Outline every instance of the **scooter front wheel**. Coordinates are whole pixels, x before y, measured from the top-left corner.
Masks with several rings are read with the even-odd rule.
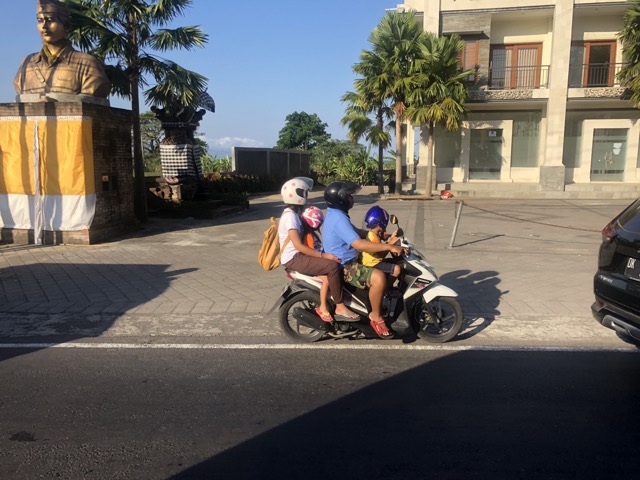
[[[451,340],[459,333],[462,328],[464,319],[461,306],[455,298],[451,297],[439,297],[427,303],[423,301],[416,303],[414,310],[414,320],[417,324],[418,330],[417,334],[422,339],[432,343],[443,343]]]
[[[324,335],[323,331],[317,330],[301,324],[298,320],[292,313],[295,308],[300,308],[315,315],[315,310],[320,304],[320,298],[317,293],[309,291],[304,291],[292,297],[283,303],[279,311],[279,322],[281,328],[287,336],[299,342],[311,343],[317,341]]]

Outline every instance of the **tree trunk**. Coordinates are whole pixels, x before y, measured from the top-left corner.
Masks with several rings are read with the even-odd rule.
[[[378,194],[384,194],[384,146],[382,142],[378,143]],[[384,126],[382,115],[382,111],[379,109],[376,116],[377,118],[377,126],[382,133]]]
[[[147,211],[146,186],[145,181],[144,159],[143,155],[140,122],[139,80],[140,76],[138,58],[135,14],[129,13],[129,38],[134,51],[132,52],[130,60],[131,74],[130,78],[132,114],[132,131],[134,170],[134,205],[136,216],[140,222],[146,222],[148,218]]]
[[[402,193],[402,127],[402,121],[396,114],[396,170],[395,189],[395,193],[399,195]]]
[[[433,188],[434,174],[434,146],[433,142],[434,128],[434,124],[430,122],[429,126],[428,151],[427,161],[426,184],[426,194],[430,197],[432,194]]]

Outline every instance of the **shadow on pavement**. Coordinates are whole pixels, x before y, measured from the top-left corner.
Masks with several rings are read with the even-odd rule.
[[[640,448],[640,388],[637,379],[640,374],[640,357],[636,354],[604,352],[463,352],[445,356],[350,394],[271,429],[172,476],[170,480],[231,478],[236,479],[414,479],[418,478],[451,479],[493,479],[636,478]],[[270,416],[269,412],[250,411],[247,419],[235,410],[239,430]],[[291,379],[276,400],[286,403],[289,396],[302,396]],[[210,426],[224,413],[211,411]],[[318,392],[330,387],[317,385]]]
[[[196,268],[168,271],[169,265],[126,264],[39,263],[0,269],[0,343],[30,342],[47,343],[58,343],[99,336],[110,328],[121,315],[154,299],[165,292],[175,277],[197,270]]]
[[[476,335],[488,327],[500,313],[498,309],[501,296],[509,291],[501,291],[498,286],[501,280],[498,271],[489,271],[473,272],[469,270],[458,270],[443,274],[439,278],[440,282],[456,291],[459,295],[458,299],[461,304],[465,318],[465,326],[462,332],[456,337],[455,341],[465,340]]]
[[[495,235],[490,235],[485,238],[477,239],[460,244],[455,245],[454,243],[453,248],[462,247],[486,241],[505,236],[504,234],[493,234]]]

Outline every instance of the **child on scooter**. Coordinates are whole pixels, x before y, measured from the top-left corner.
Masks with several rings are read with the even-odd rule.
[[[322,252],[322,242],[319,234],[319,230],[324,220],[324,215],[320,209],[314,206],[310,206],[302,212],[303,226],[303,244],[319,252]],[[322,284],[320,292],[321,305],[316,309],[316,313],[324,322],[329,322],[333,321],[331,314],[328,310],[323,310],[321,307],[327,305],[329,286],[328,277],[325,275],[318,275],[318,278],[322,280]]]
[[[389,221],[389,215],[387,211],[378,206],[374,206],[367,211],[364,218],[365,227],[369,230],[366,239],[374,243],[383,243],[396,244],[400,239],[394,231],[390,236],[385,232]],[[389,288],[391,288],[401,272],[400,265],[385,261],[384,262],[387,252],[374,253],[362,252],[362,264],[366,266],[373,267],[383,271],[387,275]]]

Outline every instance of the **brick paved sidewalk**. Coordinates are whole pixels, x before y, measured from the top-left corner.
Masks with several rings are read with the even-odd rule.
[[[109,243],[91,246],[0,246],[0,318],[30,319],[41,329],[49,321],[53,331],[95,328],[97,333],[112,327],[124,318],[178,324],[181,318],[193,322],[215,335],[217,322],[232,317],[238,326],[245,317],[251,319],[243,330],[252,334],[269,334],[275,323],[273,316],[264,319],[260,314],[271,307],[287,280],[282,271],[264,272],[257,264],[256,256],[268,218],[282,212],[278,195],[253,198],[249,211],[213,220],[172,220],[152,219],[137,234]],[[590,322],[591,284],[602,227],[630,201],[540,200],[471,200],[464,206],[454,248],[447,248],[451,240],[456,208],[455,200],[381,200],[367,192],[359,197],[351,215],[353,222],[358,225],[366,210],[375,203],[398,215],[405,233],[427,257],[446,284],[458,291],[467,319],[478,324],[492,322],[498,319],[583,319]],[[320,191],[311,195],[311,203],[324,208]]]

